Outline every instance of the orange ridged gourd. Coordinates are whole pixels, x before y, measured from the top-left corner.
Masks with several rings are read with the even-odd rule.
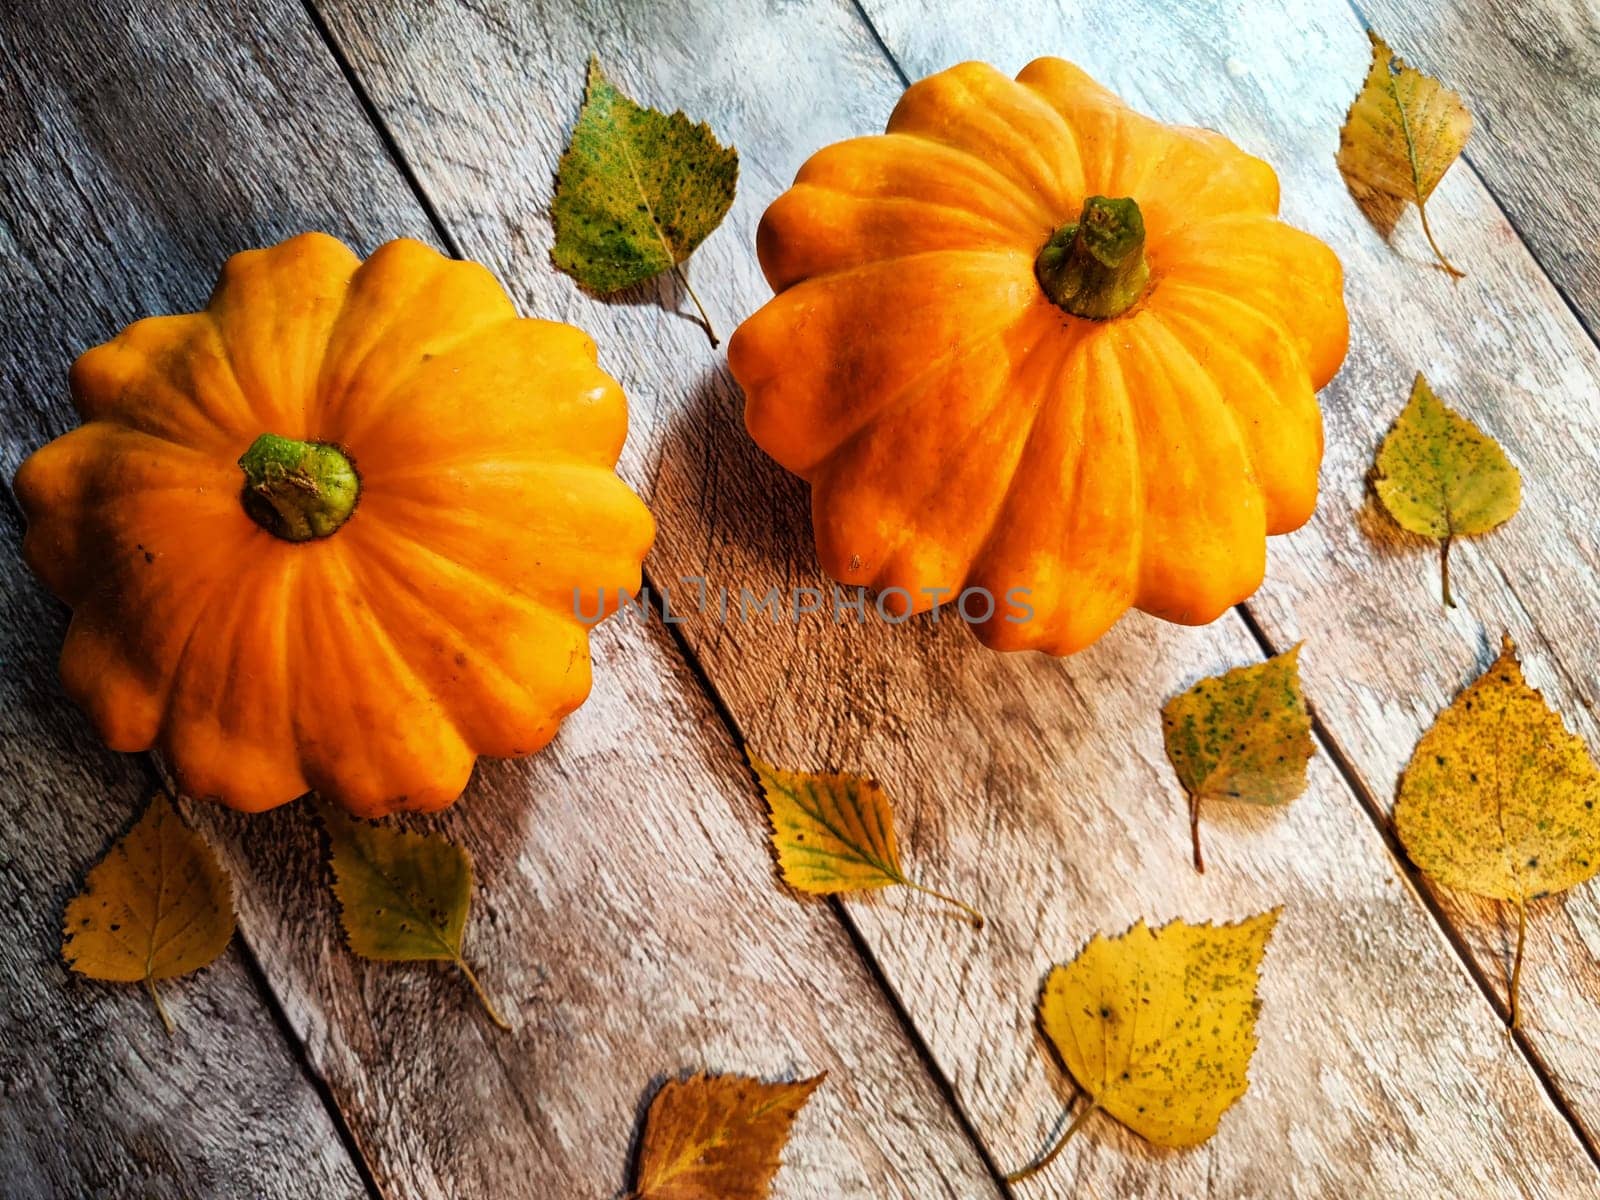
[[[308,234],[231,257],[204,312],[141,320],[74,363],[70,389],[84,424],[32,454],[14,480],[27,520],[25,558],[73,613],[60,663],[64,684],[114,750],[161,749],[185,792],[261,811],[313,790],[361,815],[444,807],[463,791],[477,755],[517,756],[541,748],[590,691],[588,631],[573,591],[595,592],[635,591],[654,530],[649,511],[613,472],[627,429],[622,388],[598,367],[593,341],[570,325],[522,318],[488,270],[400,239],[363,261],[333,237]]]
[[[895,108],[886,134],[845,141],[814,154],[761,221],[757,253],[776,297],[742,324],[730,343],[730,367],[747,395],[746,426],[765,452],[810,483],[816,544],[822,567],[840,582],[900,591],[889,606],[921,611],[968,588],[985,588],[997,604],[975,632],[990,647],[1071,653],[1096,640],[1131,606],[1179,623],[1208,623],[1263,581],[1266,536],[1299,528],[1314,509],[1323,436],[1316,394],[1341,365],[1349,338],[1339,261],[1324,243],[1279,221],[1274,170],[1212,131],[1168,126],[1136,113],[1071,63],[1044,57],[1010,79],[983,63],[964,63],[912,85]],[[1005,596],[1023,588],[1032,617],[1018,622]]]

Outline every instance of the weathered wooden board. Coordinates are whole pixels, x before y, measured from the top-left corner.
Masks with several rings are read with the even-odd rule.
[[[1593,748],[1600,745],[1593,649],[1600,624],[1600,526],[1590,498],[1600,492],[1600,355],[1468,166],[1457,166],[1429,204],[1433,228],[1468,276],[1456,284],[1434,268],[1414,216],[1403,219],[1393,247],[1385,245],[1349,200],[1332,159],[1344,113],[1366,70],[1369,44],[1352,12],[1312,1],[1274,6],[1210,3],[1150,11],[1112,4],[1026,8],[1001,30],[964,31],[899,1],[866,6],[912,77],[982,51],[1012,70],[1037,53],[1066,49],[1132,101],[1166,118],[1222,129],[1279,168],[1286,217],[1334,245],[1345,263],[1353,329],[1349,364],[1324,396],[1328,440],[1319,513],[1310,526],[1274,547],[1268,584],[1248,606],[1277,649],[1305,638],[1304,669],[1312,702],[1376,810],[1388,814],[1399,772],[1436,713],[1493,658],[1505,629],[1526,649],[1528,674]],[[1500,439],[1524,475],[1524,508],[1501,532],[1457,546],[1452,560],[1459,608],[1446,613],[1439,607],[1436,550],[1399,532],[1371,505],[1365,480],[1375,452],[1420,368],[1452,402]],[[1600,1131],[1600,889],[1588,887],[1539,906],[1523,977],[1526,1038],[1594,1143]],[[1516,918],[1468,899],[1441,893],[1438,899],[1498,998],[1505,992]],[[1196,63],[1211,63],[1204,86],[1195,86]]]
[[[907,859],[935,884],[974,898],[993,920],[981,938],[912,899],[851,903],[849,911],[997,1160],[1015,1166],[1041,1147],[1068,1090],[1035,1033],[1030,1008],[1045,970],[1099,928],[1120,929],[1139,916],[1233,917],[1283,902],[1286,914],[1268,958],[1265,1016],[1252,1093],[1203,1152],[1155,1155],[1103,1122],[1034,1190],[1041,1195],[1432,1194],[1446,1179],[1470,1194],[1578,1195],[1597,1186],[1592,1164],[1394,863],[1368,813],[1324,758],[1307,797],[1279,819],[1218,814],[1209,823],[1218,868],[1201,880],[1187,869],[1180,799],[1161,758],[1156,700],[1215,668],[1259,657],[1259,647],[1236,617],[1195,632],[1134,618],[1089,653],[1067,662],[987,654],[956,627],[831,625],[825,617],[773,624],[691,614],[681,630],[753,747],[781,764],[870,768],[901,793]],[[512,279],[531,311],[572,318],[599,335],[603,361],[624,380],[638,415],[626,472],[645,489],[663,529],[652,571],[686,609],[696,589],[679,576],[706,576],[713,590],[818,584],[802,490],[767,463],[742,435],[737,392],[695,326],[654,306],[678,300],[671,283],[643,288],[620,304],[596,303],[547,270],[549,179],[577,104],[584,61],[591,49],[634,95],[705,118],[741,150],[742,195],[728,221],[690,264],[698,289],[725,324],[767,296],[750,251],[757,216],[811,150],[835,138],[880,129],[899,87],[850,8],[606,4],[576,18],[561,5],[392,6],[341,0],[323,7],[335,35],[429,197],[465,250]],[[949,30],[976,46],[1052,26],[1053,16],[1007,21],[1004,34],[981,12],[939,7],[904,15],[906,25]],[[1174,40],[1148,86],[1178,90],[1193,81],[1196,60],[1217,64],[1215,90],[1243,108],[1237,85],[1200,36]],[[1265,23],[1252,32],[1251,55],[1288,53],[1297,36]],[[1313,20],[1305,54],[1319,52],[1328,37]],[[1221,35],[1215,13],[1194,24]],[[1313,702],[1330,684],[1313,672]]]
[[[832,1076],[803,1115],[779,1195],[812,1198],[995,1194],[990,1176],[831,908],[797,903],[774,886],[752,782],[720,721],[660,628],[615,624],[597,639],[596,694],[548,752],[527,764],[489,766],[444,827],[475,853],[482,883],[468,945],[517,1031],[505,1036],[485,1024],[463,984],[437,970],[361,964],[339,945],[315,832],[297,808],[250,820],[191,806],[237,878],[242,932],[313,1068],[321,1072],[383,1194],[411,1197],[609,1195],[623,1188],[639,1112],[661,1078],[700,1067],[781,1076],[827,1069]],[[204,18],[89,7],[67,16],[42,3],[23,19],[45,36],[11,54],[25,73],[0,109],[27,136],[8,142],[1,216],[10,254],[27,269],[6,302],[8,421],[0,458],[9,470],[29,447],[72,422],[60,384],[72,353],[142,315],[200,305],[224,254],[314,226],[368,248],[389,235],[430,236],[426,221],[301,7],[285,3]],[[176,1195],[340,1194],[339,1147],[306,1103],[253,1040],[236,967],[226,964],[192,986],[217,1009],[204,1026],[212,1076],[195,1080],[198,1052],[172,1069],[181,1084],[139,1091],[154,1071],[124,1054],[143,1055],[151,1023],[136,997],[34,978],[76,870],[133,811],[134,791],[80,723],[17,746],[40,802],[79,798],[0,835],[6,862],[29,865],[12,899],[34,943],[2,980],[50,1039],[85,1038],[63,1087],[128,1069],[130,1081],[81,1101],[82,1127],[54,1123],[36,1057],[4,1153],[23,1163],[57,1152],[62,1195],[94,1187],[119,1156],[152,1158],[146,1174]],[[63,706],[45,658],[61,636],[59,620],[18,620],[5,656],[25,667],[31,705]],[[79,1010],[91,1002],[131,1013],[139,1025],[99,1036]],[[7,589],[39,605],[12,552]],[[165,1134],[145,1124],[149,1120],[176,1111]],[[300,1172],[276,1187],[275,1164]],[[214,1160],[232,1150],[232,1177]]]
[[[0,1062],[0,1195],[20,1200],[53,1197],[245,1198],[264,1196],[320,1200],[368,1194],[328,1111],[271,1011],[238,944],[206,972],[167,986],[165,997],[179,1028],[169,1040],[141,988],[92,982],[69,973],[60,956],[62,911],[95,858],[125,829],[156,782],[140,762],[96,749],[86,724],[60,694],[54,680],[54,660],[65,623],[62,610],[25,576],[15,558],[21,530],[8,495],[0,500],[0,543],[7,558],[0,593],[0,760],[5,814],[0,834]]]
[[[479,975],[516,1030],[507,1036],[487,1024],[463,982],[442,970],[361,963],[343,950],[327,895],[307,888],[319,847],[309,816],[293,809],[254,820],[207,813],[243,885],[241,907],[264,966],[332,1086],[382,1184],[407,1197],[613,1195],[626,1190],[638,1116],[662,1079],[698,1069],[790,1078],[830,1073],[796,1125],[775,1196],[819,1200],[992,1196],[998,1194],[977,1153],[965,1140],[850,943],[825,906],[801,904],[780,890],[760,836],[760,801],[725,732],[660,628],[614,622],[596,637],[596,691],[553,748],[532,763],[484,765],[465,801],[434,826],[473,850],[481,883],[466,941]]]
[[[1600,10],[1589,0],[1522,0],[1518,3],[1490,4],[1472,0],[1361,0],[1363,16],[1414,64],[1439,76],[1463,94],[1476,119],[1466,157],[1539,262],[1582,315],[1591,334],[1600,332],[1600,240],[1594,208],[1596,131],[1600,124]]]
[[[317,1087],[275,1016],[241,943],[201,975],[169,985],[167,995],[179,1032],[169,1041],[141,990],[73,977],[60,960],[61,915],[88,867],[127,826],[157,782],[145,762],[104,752],[54,680],[65,614],[26,573],[18,557],[21,528],[9,492],[0,501],[0,753],[5,813],[0,828],[0,1119],[0,1193],[10,1197],[352,1197],[368,1192]],[[0,464],[7,480],[22,451],[66,424],[65,369],[73,351],[110,333],[110,312],[140,312],[165,273],[185,271],[181,240],[206,259],[212,230],[201,217],[208,180],[191,165],[185,187],[158,186],[145,165],[173,152],[171,144],[137,145],[111,123],[130,88],[157,103],[184,91],[183,62],[162,58],[157,30],[145,30],[142,52],[116,47],[127,26],[108,21],[97,36],[58,6],[41,4],[0,18],[0,253],[6,284],[0,291],[0,400],[4,414]],[[188,91],[192,111],[230,105],[226,48],[202,14],[164,32],[219,65],[204,92]],[[172,207],[166,229],[146,220],[146,196],[165,190]],[[230,205],[241,214],[270,203],[259,193]],[[214,180],[217,188],[251,187],[248,177]],[[99,93],[100,108],[82,108],[75,98]]]

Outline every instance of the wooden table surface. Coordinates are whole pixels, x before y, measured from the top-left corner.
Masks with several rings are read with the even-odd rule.
[[[549,198],[590,52],[638,99],[706,119],[742,156],[738,201],[689,269],[724,333],[769,296],[752,252],[758,216],[815,148],[880,129],[905,82],[970,57],[1013,71],[1043,52],[1072,58],[1146,112],[1222,130],[1279,169],[1286,218],[1333,244],[1346,265],[1352,353],[1323,399],[1328,440],[1319,511],[1308,528],[1272,542],[1267,585],[1209,628],[1183,629],[1134,615],[1079,657],[996,656],[954,625],[611,620],[595,638],[595,694],[544,754],[483,765],[459,806],[425,821],[471,848],[481,876],[467,947],[515,1030],[494,1030],[448,970],[364,963],[343,948],[305,804],[251,819],[186,803],[237,879],[240,934],[216,966],[169,989],[181,1031],[169,1042],[139,991],[72,977],[59,959],[60,913],[85,871],[164,778],[159,761],[105,752],[54,678],[66,614],[19,564],[20,517],[6,492],[0,674],[0,1193],[7,1197],[604,1198],[624,1192],[643,1105],[658,1081],[693,1069],[830,1077],[798,1121],[774,1194],[783,1197],[1580,1197],[1600,1195],[1600,887],[1532,906],[1521,1032],[1502,1024],[1514,916],[1428,884],[1403,857],[1390,820],[1397,776],[1421,732],[1512,632],[1535,682],[1592,747],[1599,745],[1600,247],[1594,162],[1600,118],[1600,13],[1583,0],[1162,0],[859,0],[339,0],[127,4],[10,0],[0,14],[0,228],[4,471],[73,422],[64,376],[72,357],[139,316],[198,308],[226,255],[315,227],[361,249],[407,234],[490,265],[526,312],[582,325],[629,394],[633,422],[621,469],[660,522],[647,576],[659,588],[819,585],[805,494],[745,437],[739,392],[670,278],[604,304],[549,267]],[[1047,967],[1138,918],[1234,918],[1279,904],[1250,1091],[1202,1148],[1163,1153],[1098,1117],[1049,1171],[1011,1190],[999,1178],[1045,1146],[1074,1092],[1037,1032],[1032,1007]],[[1158,702],[1196,679],[1298,643],[1318,741],[1308,794],[1281,813],[1206,812],[1210,872],[1189,869],[1183,799],[1162,752]],[[744,748],[786,766],[868,770],[897,793],[906,862],[990,914],[982,935],[912,895],[808,903],[777,885]],[[1386,246],[1350,202],[1333,163],[1341,119],[1368,66],[1364,21],[1465,94],[1478,120],[1471,144],[1430,205],[1433,227],[1466,278],[1433,270],[1413,212]],[[1364,476],[1418,369],[1503,443],[1524,474],[1524,508],[1503,530],[1455,550],[1458,609],[1440,611],[1432,547],[1396,532],[1372,508]]]

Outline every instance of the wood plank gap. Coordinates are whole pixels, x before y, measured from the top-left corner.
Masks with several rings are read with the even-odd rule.
[[[1461,932],[1452,924],[1422,875],[1402,846],[1387,811],[1363,779],[1312,705],[1311,714],[1313,736],[1335,769],[1368,814],[1407,885],[1443,935],[1464,970],[1503,1023],[1509,1020],[1509,1010],[1496,988],[1478,966]],[[1506,1030],[1556,1111],[1561,1115],[1596,1167],[1600,1172],[1600,1148],[1590,1139],[1576,1113],[1563,1094],[1551,1070],[1522,1030]],[[1280,653],[1244,603],[1234,608],[1267,658]]]
[[[1476,167],[1470,154],[1464,149],[1461,155],[1462,163],[1493,202],[1497,211],[1516,236],[1529,257],[1560,298],[1568,311],[1591,342],[1600,348],[1600,333],[1592,326],[1567,289],[1543,261],[1537,249],[1524,233],[1518,221],[1484,173]],[[1347,0],[1347,4],[1365,31],[1376,32],[1374,26],[1356,0]],[[859,10],[859,0],[852,0]]]
[[[242,962],[292,1059],[298,1066],[326,1111],[340,1142],[371,1200],[386,1200],[326,1080],[311,1062],[304,1043],[293,1027],[262,967],[253,946],[243,929],[237,929],[235,936]],[[135,755],[152,788],[161,791],[176,806],[179,799],[152,752],[146,751]],[[25,516],[10,486],[2,488],[5,503],[15,515],[19,526],[25,527]]]
[[[320,1100],[370,1200],[386,1200],[385,1194],[376,1179],[367,1158],[324,1076],[317,1070],[280,1001],[249,939],[242,928],[235,932],[241,958],[248,974],[256,984],[267,1009],[298,1064]],[[162,787],[175,802],[170,789]]]
[[[959,1125],[987,1170],[1001,1195],[1011,1199],[1015,1194],[1006,1179],[1006,1171],[996,1163],[958,1099],[953,1084],[945,1075],[876,957],[866,939],[839,899],[833,896],[829,903],[874,980],[903,1026],[930,1076],[936,1083]]]
[[[234,940],[238,947],[241,961],[289,1052],[292,1060],[297,1064],[327,1113],[334,1130],[370,1200],[387,1200],[369,1164],[326,1079],[311,1060],[304,1042],[289,1018],[243,926],[236,928]],[[154,752],[144,751],[136,755],[154,790],[163,793],[175,809],[179,809],[180,795]]]
[[[357,101],[369,125],[379,139],[388,157],[417,201],[430,225],[451,257],[457,259],[464,259],[461,247],[452,234],[403,152],[325,19],[313,0],[302,0],[302,5],[313,28],[324,45]]]
[[[1579,677],[1567,667],[1558,648],[1546,633],[1523,600],[1503,563],[1497,560],[1490,561],[1506,592],[1513,600],[1531,632],[1535,635],[1544,652],[1544,656],[1562,684],[1583,703],[1592,710],[1595,706],[1582,687]],[[1519,652],[1524,648],[1519,645]]]
[[[1404,862],[1403,858],[1396,854],[1392,838],[1388,837],[1386,828],[1377,809],[1376,803],[1365,790],[1359,787],[1353,788],[1368,810],[1368,819],[1374,822],[1383,839],[1386,853],[1397,861]],[[893,68],[898,79],[903,85],[907,77],[900,67],[893,54],[888,51],[875,25],[866,17],[861,0],[852,0],[856,12],[856,16],[879,45],[879,49],[883,52],[884,58]],[[708,687],[705,692],[719,712],[719,716],[727,722],[730,732],[737,744],[742,740],[738,737],[737,727],[729,720],[723,704],[721,694],[713,687]],[[685,664],[704,680],[704,675],[700,669],[700,662],[694,655],[685,653]],[[1322,740],[1330,752],[1329,756],[1330,762],[1341,764],[1341,756],[1336,753],[1336,749],[1323,732]],[[1431,915],[1435,925],[1439,924],[1439,913],[1424,894],[1423,900]],[[1496,1006],[1493,1002],[1492,994],[1487,992],[1482,981],[1480,979],[1480,990],[1484,990],[1487,998],[1491,999],[1491,1011],[1496,1011]],[[1421,895],[1414,878],[1410,878],[1410,884],[1414,895]],[[1585,1148],[1589,1155],[1589,1160],[1593,1165],[1594,1159],[1594,1151],[1585,1141]],[[1461,954],[1461,943],[1451,936],[1451,942],[1456,948],[1459,957]],[[684,639],[680,637],[677,630],[672,630],[673,638],[682,646]],[[1408,873],[1403,870],[1395,872],[1399,878],[1408,878]],[[381,120],[374,120],[375,128],[382,130],[383,126]],[[1341,775],[1345,777],[1345,785],[1350,786],[1349,778],[1344,773],[1341,766]],[[398,120],[397,127],[404,128],[405,120]],[[1565,1108],[1558,1103],[1556,1108],[1565,1114]],[[862,955],[870,963],[874,962],[870,955]],[[733,688],[729,694],[737,697],[737,689]],[[913,1036],[913,1044],[919,1044],[921,1040]],[[416,189],[419,199],[423,199],[420,189]],[[1259,631],[1253,630],[1257,635],[1258,645],[1260,642]],[[411,173],[406,169],[403,173],[409,178]],[[382,95],[382,88],[378,87],[377,94]],[[716,662],[715,656],[711,655],[709,660]],[[646,582],[649,582],[650,575],[646,573]],[[1526,1048],[1524,1048],[1524,1059],[1527,1060]],[[893,993],[886,991],[886,995],[892,997]],[[1567,1118],[1570,1126],[1571,1119],[1569,1114]],[[448,239],[448,235],[444,235],[441,230],[441,235]],[[938,1078],[937,1071],[932,1077]],[[317,22],[319,29],[323,23]],[[362,93],[358,86],[358,95]],[[1548,1085],[1545,1093],[1549,1094]],[[371,119],[371,114],[369,109],[369,119]],[[1251,627],[1248,621],[1246,627]],[[1542,1078],[1540,1083],[1546,1082]],[[850,933],[854,934],[853,927]],[[1534,1072],[1538,1076],[1538,1070]],[[958,1107],[957,1113],[961,1112]]]
[[[1463,150],[1462,161],[1494,203],[1495,207],[1539,269],[1580,327],[1592,342],[1600,348],[1600,332],[1596,331],[1564,285],[1542,260],[1538,250],[1525,234],[1515,215],[1502,199],[1486,175],[1475,166],[1471,155]]]
[[[828,905],[887,1004],[904,1030],[926,1073],[936,1086],[956,1122],[1002,1196],[1011,1198],[1014,1194],[1005,1179],[1005,1171],[999,1167],[959,1101],[952,1082],[946,1075],[861,931],[838,897],[829,897]],[[663,594],[652,587],[648,594],[652,612],[667,628],[694,678],[708,699],[739,754],[748,762],[749,750],[747,741],[722,694],[713,682],[676,622],[667,620],[667,605]]]
[[[930,1048],[858,928],[836,899],[828,905],[906,1036],[960,1129],[1002,1197],[1013,1196],[1004,1176],[956,1096],[952,1082],[940,1068]],[[463,252],[314,1],[302,0],[309,20],[326,47],[391,159],[449,253],[460,260]],[[700,659],[675,621],[668,620],[664,592],[654,586],[650,570],[641,568],[641,580],[650,609],[661,622],[740,755],[748,758],[747,740],[720,691],[714,685]],[[305,1063],[308,1073],[335,1117],[335,1123],[373,1197],[383,1200],[370,1170],[324,1081]],[[851,0],[881,51],[894,62],[857,0]],[[287,1029],[287,1018],[268,987],[273,1015]],[[267,983],[252,950],[246,956],[261,985]],[[297,1054],[304,1061],[302,1043],[293,1039]]]
[[[1313,735],[1345,784],[1366,811],[1407,886],[1445,938],[1459,962],[1503,1023],[1509,1012],[1488,977],[1478,968],[1461,932],[1453,926],[1399,842],[1388,813],[1313,708],[1312,715]],[[1595,1168],[1600,1171],[1600,1148],[1589,1138],[1573,1107],[1566,1101],[1549,1067],[1522,1030],[1507,1030],[1545,1094],[1585,1150]],[[1517,237],[1591,341],[1600,342],[1567,293],[1540,260],[1498,196],[1468,159],[1465,165],[1488,194]],[[850,0],[850,5],[904,87],[911,85],[908,75],[859,0]],[[1280,653],[1244,602],[1234,609],[1266,657]],[[1364,30],[1373,28],[1355,0],[1346,2]]]
[[[909,88],[912,81],[888,46],[872,19],[865,9],[861,0],[850,0],[851,6],[866,29],[870,38],[885,58],[898,78],[903,88]]]

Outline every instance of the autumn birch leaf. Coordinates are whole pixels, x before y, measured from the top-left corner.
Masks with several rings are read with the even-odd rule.
[[[453,963],[465,976],[490,1018],[501,1028],[510,1028],[489,998],[462,953],[462,939],[473,887],[472,862],[466,851],[441,837],[414,833],[351,818],[321,799],[317,807],[330,841],[334,893],[339,903],[342,923],[351,950],[366,958],[387,961],[439,961]]]
[[[668,114],[640,106],[615,87],[591,57],[585,98],[570,144],[560,161],[552,210],[556,239],[552,254],[553,264],[593,292],[605,295],[642,282],[673,268],[696,305],[713,348],[719,342],[704,308],[680,266],[724,218],[734,198],[738,169],[737,151],[721,145],[705,123],[692,123],[681,111]]]
[[[749,760],[764,790],[772,826],[772,842],[784,881],[799,890],[819,895],[868,890],[900,885],[925,893],[965,912],[978,929],[983,927],[984,916],[968,904],[907,878],[899,863],[891,801],[879,784],[872,780],[845,774],[809,774],[779,770],[751,755]]]
[[[184,824],[164,794],[153,797],[137,824],[89,871],[83,891],[68,904],[64,918],[63,958],[74,971],[99,980],[144,983],[169,1036],[175,1027],[154,984],[158,981],[186,974],[213,962],[231,940],[235,925],[230,882],[204,838]]]
[[[1373,486],[1384,508],[1404,530],[1440,540],[1441,586],[1444,605],[1454,607],[1450,584],[1449,555],[1454,537],[1486,533],[1500,526],[1520,509],[1521,477],[1498,444],[1465,418],[1442,403],[1419,372],[1408,403],[1378,452]]]
[[[1047,978],[1038,1010],[1042,1029],[1087,1100],[1056,1144],[1039,1160],[1007,1178],[1017,1183],[1045,1169],[1092,1114],[1101,1110],[1158,1147],[1181,1148],[1201,1144],[1215,1133],[1222,1115],[1248,1089],[1247,1069],[1256,1046],[1257,990],[1260,962],[1279,915],[1276,909],[1233,924],[1217,926],[1174,921],[1153,932],[1142,920],[1119,938],[1096,935],[1071,964],[1054,968]]]
[[[1199,831],[1201,801],[1223,799],[1265,806],[1285,805],[1305,791],[1308,762],[1314,751],[1309,714],[1299,685],[1298,645],[1284,654],[1201,681],[1167,702],[1162,711],[1166,753],[1189,797],[1190,828],[1195,869],[1204,872]]]
[[[1437,184],[1462,152],[1472,129],[1472,118],[1460,95],[1406,64],[1376,34],[1369,32],[1372,48],[1371,67],[1342,127],[1337,163],[1349,189],[1361,210],[1386,239],[1390,237],[1405,203],[1416,203],[1425,236],[1442,267],[1454,278],[1463,275],[1442,253],[1429,226],[1426,205]]]
[[[826,1073],[793,1083],[770,1083],[735,1075],[708,1076],[703,1074],[664,1084],[652,1101],[644,1128],[634,1200],[762,1200],[767,1197],[795,1116],[826,1077]]]
[[[1600,772],[1583,741],[1566,729],[1560,717],[1524,679],[1511,638],[1505,637],[1501,654],[1487,672],[1460,694],[1420,741],[1402,776],[1395,812],[1396,833],[1420,870],[1449,887],[1516,905],[1518,932],[1509,985],[1510,1025],[1520,1024],[1520,981],[1528,902],[1570,889],[1594,876],[1600,867]]]

